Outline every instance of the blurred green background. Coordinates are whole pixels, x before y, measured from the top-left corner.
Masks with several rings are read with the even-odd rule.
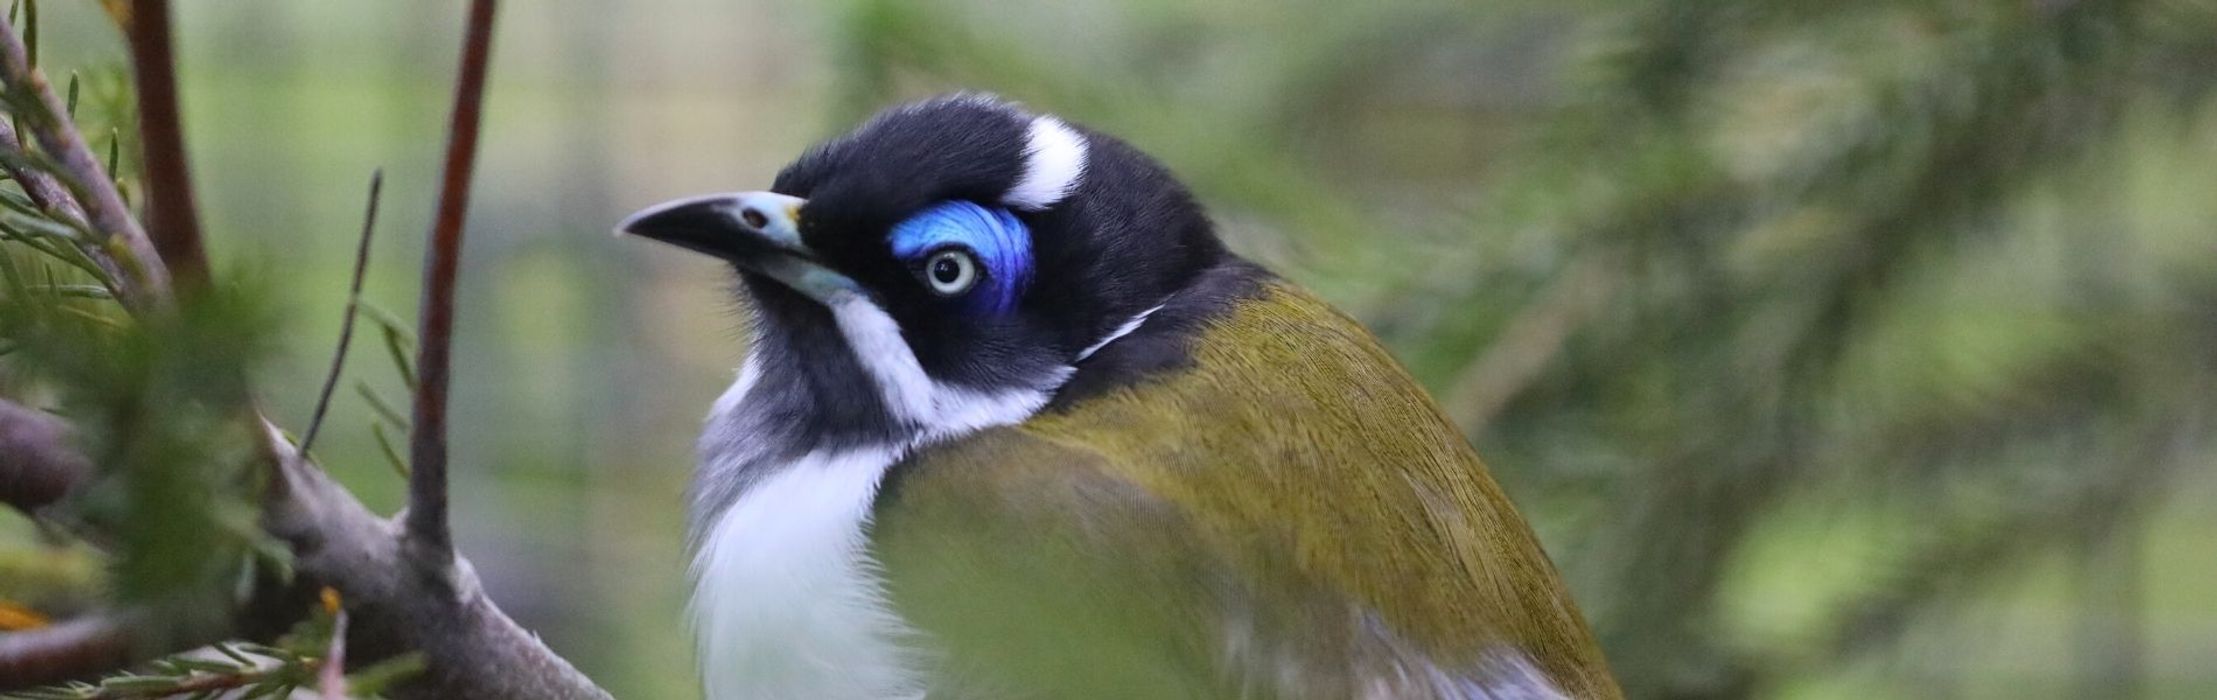
[[[1966,698],[2217,697],[2217,313],[2217,1],[2193,0],[1547,2],[1240,0],[1049,3],[754,0],[536,0],[503,6],[464,274],[454,394],[458,537],[503,606],[622,698],[696,696],[684,616],[683,489],[698,421],[744,351],[726,272],[712,261],[608,235],[622,214],[680,194],[761,188],[789,157],[884,105],[956,88],[987,89],[1129,139],[1186,177],[1237,249],[1315,288],[1372,325],[1460,420],[1563,567],[1633,697]],[[257,380],[278,420],[303,428],[336,330],[368,174],[382,166],[388,181],[368,296],[385,308],[411,313],[460,27],[460,3],[203,0],[178,3],[186,123],[219,275],[264,277],[286,319],[280,351]],[[120,99],[120,44],[95,3],[46,2],[45,66],[84,70],[91,99]],[[343,391],[315,452],[374,507],[397,507],[402,488],[371,439],[369,404]],[[400,396],[392,364],[368,342],[352,355],[350,374]]]

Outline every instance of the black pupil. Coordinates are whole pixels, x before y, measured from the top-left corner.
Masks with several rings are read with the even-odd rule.
[[[961,273],[960,264],[951,256],[941,256],[933,262],[931,269],[931,277],[940,284],[952,284],[958,280]]]

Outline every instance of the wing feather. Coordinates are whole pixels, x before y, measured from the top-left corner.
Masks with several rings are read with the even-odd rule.
[[[1418,386],[1361,327],[1297,288],[1274,282],[1211,325],[1194,342],[1192,367],[1032,419],[923,451],[898,468],[879,504],[873,542],[895,604],[945,658],[937,697],[1616,697],[1590,634],[1535,539],[1465,441]]]

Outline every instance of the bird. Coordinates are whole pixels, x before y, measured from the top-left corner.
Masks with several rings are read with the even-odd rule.
[[[1227,249],[1199,201],[1163,164],[1120,139],[991,94],[967,92],[895,106],[802,153],[763,190],[684,197],[623,218],[616,232],[701,252],[731,266],[749,338],[737,380],[709,409],[689,497],[692,626],[703,692],[709,698],[1619,698],[1591,631],[1540,543],[1458,429],[1372,333],[1312,293]]]

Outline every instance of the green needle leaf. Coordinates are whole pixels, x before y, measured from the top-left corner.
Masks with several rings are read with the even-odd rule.
[[[365,382],[357,381],[355,387],[358,394],[367,402],[379,418],[396,427],[406,429],[410,427],[410,423],[405,414],[397,410]]]
[[[382,454],[394,471],[404,479],[410,475],[410,468],[387,433],[384,428],[384,424],[372,422],[371,426],[373,434]]]

